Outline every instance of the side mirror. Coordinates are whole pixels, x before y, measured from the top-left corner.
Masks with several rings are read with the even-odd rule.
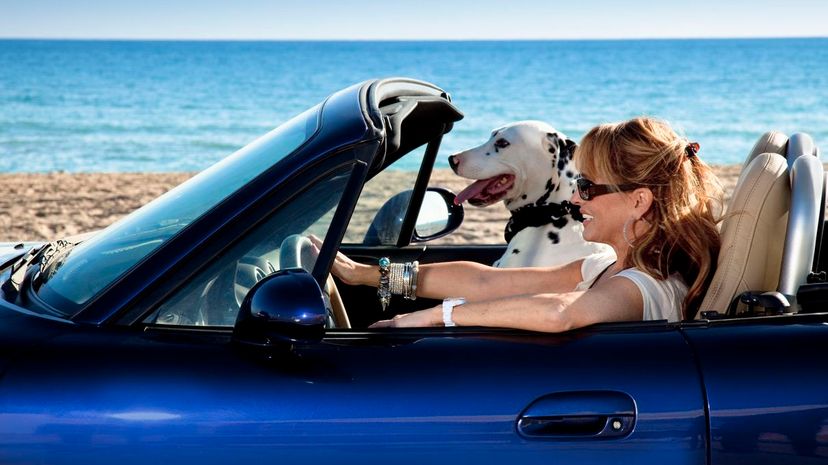
[[[464,211],[462,205],[454,202],[456,195],[447,189],[436,187],[430,187],[426,192],[417,219],[412,242],[424,242],[444,236],[454,231],[461,225],[464,218]]]
[[[429,187],[425,193],[417,219],[413,236],[411,242],[424,242],[444,236],[457,229],[462,223],[464,216],[463,206],[454,204],[455,194],[446,189],[438,187]],[[412,190],[406,190],[389,198],[377,212],[373,219],[363,240],[364,245],[393,245],[397,243],[411,196]]]
[[[296,344],[317,342],[321,340],[324,334],[327,312],[320,287],[314,278],[307,272],[301,269],[284,269],[276,272],[264,278],[251,288],[241,304],[233,332],[233,341],[245,345],[265,348]]]

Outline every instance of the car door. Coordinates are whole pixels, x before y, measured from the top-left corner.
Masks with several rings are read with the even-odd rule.
[[[676,327],[656,322],[606,325],[555,335],[475,329],[332,331],[320,342],[282,350],[244,349],[230,342],[229,331],[155,326],[141,330],[85,327],[71,327],[13,358],[0,384],[0,460],[4,463],[360,463],[706,463],[704,404],[693,356]]]
[[[769,464],[773,463],[808,464],[824,461],[828,455],[828,374],[824,356],[828,349],[828,315],[819,314],[730,320],[688,325],[684,331],[698,356],[709,404],[711,464]]]

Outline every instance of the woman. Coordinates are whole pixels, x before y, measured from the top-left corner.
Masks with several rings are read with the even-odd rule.
[[[435,298],[463,296],[467,299],[447,299],[442,306],[398,316],[391,320],[377,322],[372,327],[416,327],[450,325],[504,327],[553,332],[564,331],[601,322],[664,319],[671,321],[693,318],[715,267],[720,242],[711,205],[719,198],[720,190],[710,168],[697,157],[698,145],[679,137],[667,123],[647,117],[641,117],[620,123],[599,125],[588,132],[576,151],[575,159],[581,175],[571,202],[579,205],[584,216],[584,236],[586,240],[610,244],[615,254],[593,256],[554,268],[498,269],[471,262],[455,262],[421,265],[418,270],[407,267],[408,276],[419,274],[407,286],[405,292],[416,290],[416,296]],[[387,289],[387,267],[359,264],[338,253],[332,272],[346,283],[379,286]]]

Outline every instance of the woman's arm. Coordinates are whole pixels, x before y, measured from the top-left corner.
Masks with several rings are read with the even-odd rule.
[[[465,304],[454,308],[452,319],[458,326],[479,326],[512,328],[548,332],[561,332],[602,322],[625,321],[634,321],[643,319],[643,299],[639,290],[633,282],[627,279],[610,279],[587,291],[560,293],[548,293],[518,296]],[[399,316],[392,320],[387,320],[375,323],[372,327],[403,327],[442,326],[442,307],[434,308]]]
[[[572,290],[582,280],[581,273],[582,259],[562,266],[543,268],[496,268],[473,262],[451,262],[419,265],[416,296],[441,299],[452,296],[466,297],[470,301],[488,300],[523,294],[533,294],[547,292],[564,292]],[[338,251],[331,272],[348,284],[378,286],[380,275],[378,266],[357,263]],[[312,236],[312,241],[317,248],[321,246],[321,240]]]
[[[582,280],[581,273],[582,259],[557,267],[531,268],[496,268],[473,262],[451,262],[420,265],[417,289],[417,296],[440,299],[453,296],[464,297],[470,302],[491,300],[524,294],[559,293],[571,291]]]

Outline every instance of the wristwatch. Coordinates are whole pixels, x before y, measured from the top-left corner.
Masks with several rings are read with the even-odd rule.
[[[456,326],[456,325],[452,318],[453,308],[456,306],[461,305],[466,303],[466,299],[461,297],[453,297],[444,299],[442,305],[442,312],[443,322],[445,327],[452,327]]]

